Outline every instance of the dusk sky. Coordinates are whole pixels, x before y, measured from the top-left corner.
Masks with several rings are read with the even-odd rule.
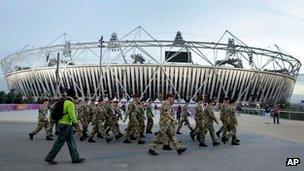
[[[167,33],[174,33],[179,30],[183,32],[185,38],[204,41],[216,41],[226,29],[237,36],[248,45],[267,48],[276,44],[289,53],[299,59],[304,63],[304,52],[303,48],[304,32],[304,0],[254,0],[250,1],[238,0],[216,0],[212,1],[200,0],[187,1],[177,0],[152,0],[154,1],[116,0],[107,1],[97,0],[84,1],[78,0],[54,0],[50,1],[36,0],[19,1],[15,0],[0,0],[0,19],[1,23],[0,32],[0,59],[20,49],[27,44],[36,47],[45,45],[60,35],[65,32],[82,41],[97,41],[101,34],[107,35],[116,32],[119,34],[124,34],[136,27],[141,26],[148,30],[156,37],[161,39]],[[1,74],[1,83],[0,88],[3,89],[3,74]],[[301,69],[302,74],[304,70]]]

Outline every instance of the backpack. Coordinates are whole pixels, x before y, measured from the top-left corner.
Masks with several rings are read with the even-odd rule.
[[[55,123],[58,123],[60,119],[64,116],[63,110],[64,108],[64,104],[65,100],[71,100],[68,98],[61,98],[55,103],[54,108],[52,111],[51,115],[52,121],[53,119]]]

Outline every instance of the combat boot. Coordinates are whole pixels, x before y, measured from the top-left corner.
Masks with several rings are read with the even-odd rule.
[[[227,141],[228,143],[228,139],[226,137],[222,137],[221,140],[225,145],[226,143]]]
[[[102,139],[104,138],[101,134],[97,134],[97,138],[98,137]]]
[[[81,141],[83,141],[88,138],[86,136],[82,136],[78,139]]]
[[[232,140],[231,145],[238,145],[240,144],[235,141],[233,141]]]
[[[171,145],[163,145],[163,148],[162,149],[166,151],[169,151],[173,149],[169,146]]]
[[[191,139],[194,141],[195,141],[195,135],[192,131],[190,134]]]
[[[129,144],[132,143],[130,140],[123,140],[123,143]]]
[[[235,141],[236,142],[240,142],[240,140],[236,138]]]
[[[221,144],[218,142],[213,142],[213,146],[216,146]]]
[[[48,137],[47,135],[46,140],[52,140],[54,139],[49,136]]]
[[[123,135],[124,134],[119,133],[119,134],[115,136],[115,138],[116,140],[121,138]]]
[[[177,150],[178,155],[180,155],[188,149],[186,148],[181,148]]]
[[[34,134],[30,133],[29,132],[29,136],[30,140],[33,140]]]
[[[199,145],[201,147],[207,147],[207,146],[204,142],[200,142]]]
[[[107,144],[108,143],[112,141],[114,139],[109,137],[107,138],[106,139]]]
[[[130,140],[135,141],[133,140],[137,140],[133,134],[130,135]]]
[[[88,139],[88,142],[93,143],[97,142],[91,137]]]
[[[154,133],[150,130],[146,130],[146,134],[152,134]]]
[[[155,151],[151,149],[149,149],[148,152],[150,155],[154,155],[155,156],[159,154]]]
[[[177,131],[176,134],[183,134],[181,132]]]
[[[138,140],[138,144],[145,144],[145,141],[141,140]]]
[[[220,137],[220,132],[217,131],[216,134],[219,139]]]

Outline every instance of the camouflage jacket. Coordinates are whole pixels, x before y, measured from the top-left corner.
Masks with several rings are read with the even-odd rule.
[[[171,123],[175,121],[174,119],[174,115],[172,106],[168,101],[167,103],[166,101],[162,103],[160,111],[160,118],[159,122],[160,124]]]
[[[208,125],[212,125],[213,123],[213,121],[217,123],[218,123],[218,122],[214,114],[212,107],[207,105],[204,109],[203,111],[204,115],[204,124]]]
[[[137,105],[134,101],[132,102],[128,105],[128,109],[126,113],[126,117],[125,115],[126,119],[128,116],[129,120],[129,121],[133,121],[138,120],[138,118],[140,114],[139,114],[141,109],[140,108],[138,103]]]
[[[46,105],[42,104],[39,109],[38,120],[39,121],[44,122],[48,121],[47,115],[48,113],[48,105]]]
[[[184,120],[189,119],[187,118],[192,116],[191,115],[188,109],[188,107],[189,106],[185,105],[182,107],[181,114],[181,119]]]
[[[151,118],[154,117],[152,109],[152,106],[149,104],[147,104],[146,109],[146,116],[147,118]]]
[[[201,104],[197,103],[196,107],[195,108],[196,113],[195,118],[197,122],[198,125],[198,123],[202,123],[202,122],[204,119],[203,108]]]
[[[228,105],[226,109],[227,113],[226,118],[227,123],[232,124],[238,124],[238,123],[235,112],[235,107],[232,105]]]
[[[93,111],[92,120],[94,122],[104,122],[106,118],[105,119],[106,115],[105,117],[105,112],[103,104],[97,104],[99,105],[95,105],[95,108],[94,106],[92,113]]]

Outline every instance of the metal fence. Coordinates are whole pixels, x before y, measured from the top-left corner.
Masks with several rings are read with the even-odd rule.
[[[280,114],[280,118],[288,119],[293,120],[300,120],[304,121],[304,112],[293,111],[283,110]],[[264,116],[264,109],[245,108],[243,108],[242,111],[242,113],[255,115],[259,115]]]

